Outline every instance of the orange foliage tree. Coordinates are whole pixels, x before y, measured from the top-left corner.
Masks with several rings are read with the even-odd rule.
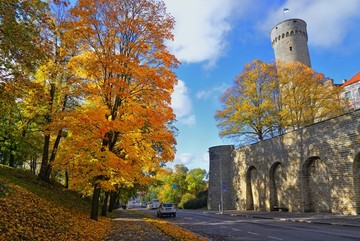
[[[167,14],[164,2],[155,0],[104,0],[100,1],[80,0],[71,11],[74,21],[68,25],[67,36],[73,37],[74,43],[82,53],[71,58],[68,67],[71,72],[76,76],[79,86],[85,97],[83,106],[78,108],[66,117],[69,134],[65,143],[67,152],[58,161],[68,164],[69,170],[69,175],[73,177],[75,182],[84,183],[91,183],[93,187],[93,200],[91,219],[97,219],[99,197],[102,189],[112,191],[117,183],[131,185],[135,182],[147,182],[149,173],[155,171],[162,163],[173,159],[175,141],[171,124],[175,117],[170,105],[171,95],[177,80],[172,68],[177,66],[178,62],[174,56],[169,53],[164,42],[173,38],[171,31],[174,24],[173,18]]]
[[[270,65],[255,59],[252,63],[245,65],[244,71],[235,79],[233,86],[226,91],[222,98],[224,108],[216,113],[215,118],[219,121],[218,126],[220,129],[220,136],[240,139],[241,144],[248,144],[255,141],[260,141],[275,136],[284,132],[290,128],[294,129],[333,117],[343,113],[344,109],[344,104],[340,97],[342,88],[333,84],[331,80],[316,72],[309,67],[297,62],[287,64],[279,62],[275,65]]]
[[[340,93],[344,90],[340,87],[334,85],[330,79],[326,78],[323,74],[315,72],[313,69],[299,62],[285,63],[278,62],[277,65],[279,82],[281,93],[281,106],[282,106],[280,114],[282,116],[283,126],[294,129],[333,117],[343,113],[345,104],[340,97]]]
[[[234,138],[239,138],[243,144],[268,138],[272,136],[279,126],[279,118],[278,113],[279,109],[278,100],[279,95],[277,78],[275,65],[267,64],[259,60],[254,60],[252,63],[246,64],[242,73],[238,75],[234,81],[234,85],[226,91],[222,97],[223,109],[217,111],[215,118],[219,122],[218,126],[220,129],[220,136]]]
[[[23,112],[27,119],[31,120],[37,118],[40,131],[43,138],[43,146],[41,166],[39,177],[45,181],[50,182],[50,177],[52,170],[52,163],[55,159],[57,150],[61,139],[64,135],[63,126],[61,123],[65,111],[73,108],[76,104],[79,92],[72,85],[74,84],[72,76],[66,68],[68,61],[77,51],[75,47],[63,41],[64,31],[62,27],[69,17],[68,6],[66,1],[54,1],[48,3],[51,10],[48,14],[48,26],[47,31],[49,49],[52,49],[48,53],[48,58],[42,61],[41,65],[37,69],[32,81],[32,86],[28,88],[26,93],[23,98]]]

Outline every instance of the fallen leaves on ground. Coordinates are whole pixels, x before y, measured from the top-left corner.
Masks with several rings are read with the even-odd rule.
[[[140,241],[144,240],[151,241],[170,241],[174,240],[169,236],[165,234],[160,230],[155,227],[150,223],[145,221],[143,217],[142,217],[136,213],[125,210],[116,210],[114,214],[117,217],[112,220],[112,227],[106,238],[106,241]]]
[[[195,234],[172,223],[163,220],[157,219],[151,216],[143,214],[138,214],[143,216],[145,221],[153,225],[169,236],[178,241],[206,241],[207,239],[201,237]]]
[[[33,181],[24,177],[23,181],[13,177],[9,177],[9,173],[4,175],[4,167],[0,167],[0,182],[7,191],[6,195],[0,196],[0,240],[27,240],[31,241],[42,240],[91,240],[89,241],[103,240],[110,226],[110,218],[101,218],[97,221],[90,220],[88,206],[84,203],[74,201],[74,197],[70,197],[69,192],[56,189],[52,190],[44,184],[43,186],[28,184]]]

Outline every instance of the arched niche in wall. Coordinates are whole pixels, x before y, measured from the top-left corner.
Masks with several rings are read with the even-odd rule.
[[[329,173],[328,168],[325,162],[318,156],[314,156],[307,159],[304,163],[302,167],[303,195],[303,206],[304,212],[331,212],[331,190],[329,180]]]

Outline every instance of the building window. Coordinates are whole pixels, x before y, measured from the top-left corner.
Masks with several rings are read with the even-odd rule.
[[[345,91],[345,96],[346,100],[351,101],[352,100],[352,96],[351,91],[347,91],[346,93]]]
[[[360,86],[358,89],[358,96],[360,96]]]
[[[290,51],[292,51],[292,46],[290,46]]]

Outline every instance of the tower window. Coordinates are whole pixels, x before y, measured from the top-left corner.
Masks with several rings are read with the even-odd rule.
[[[289,50],[292,51],[292,46],[290,46]]]

